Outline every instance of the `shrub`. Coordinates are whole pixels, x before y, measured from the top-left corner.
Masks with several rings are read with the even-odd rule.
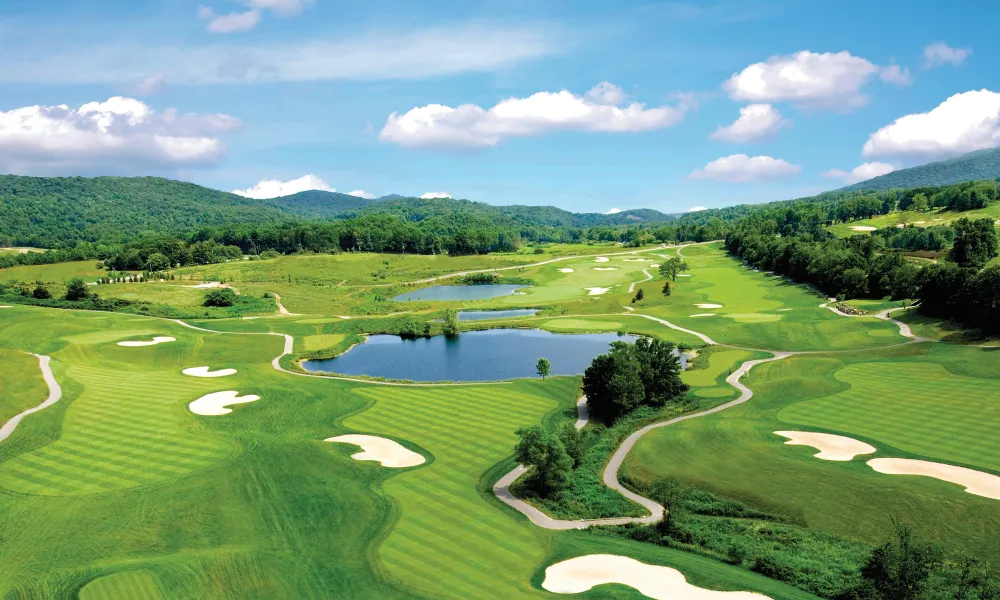
[[[89,295],[89,291],[83,280],[79,278],[74,278],[68,282],[65,298],[70,301],[79,301],[85,299]]]
[[[234,291],[229,288],[220,288],[211,291],[206,295],[202,306],[217,307],[230,307],[235,305],[238,299]]]

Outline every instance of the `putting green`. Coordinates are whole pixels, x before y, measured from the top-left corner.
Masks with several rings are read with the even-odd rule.
[[[339,344],[344,340],[346,336],[342,334],[324,334],[320,335],[313,335],[304,337],[302,346],[305,351],[317,351],[331,348]]]
[[[79,600],[160,600],[164,599],[156,579],[152,573],[144,570],[128,571],[99,578],[84,586],[79,592]]]

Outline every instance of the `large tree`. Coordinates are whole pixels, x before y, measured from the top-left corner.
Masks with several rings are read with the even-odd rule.
[[[660,276],[669,277],[673,282],[678,274],[688,270],[689,266],[683,258],[677,257],[671,257],[661,264],[659,269]]]
[[[979,219],[971,221],[965,217],[953,223],[956,235],[952,249],[949,253],[948,258],[963,267],[980,268],[998,255],[998,242],[994,222],[990,219]]]
[[[517,429],[516,434],[521,438],[513,450],[518,461],[530,469],[525,483],[530,489],[543,498],[557,495],[568,485],[571,471],[574,463],[560,439],[539,426]]]
[[[609,424],[642,404],[660,406],[684,393],[688,388],[680,379],[681,366],[673,346],[659,340],[641,338],[634,343],[619,341],[612,343],[609,353],[597,356],[584,374],[583,387],[592,416],[596,419]]]

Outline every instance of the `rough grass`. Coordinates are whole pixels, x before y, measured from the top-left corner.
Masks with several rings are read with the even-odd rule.
[[[0,349],[0,416],[0,425],[4,424],[12,417],[24,411],[41,403],[48,395],[48,389],[43,379],[37,358],[26,353]]]
[[[966,218],[973,220],[981,218],[1000,219],[1000,205],[994,203],[983,209],[979,209],[962,212],[954,212],[942,209],[931,210],[926,212],[904,211],[862,220],[839,224],[829,227],[830,231],[839,237],[847,237],[862,234],[867,236],[867,232],[854,231],[851,227],[860,226],[869,226],[879,228],[894,227],[900,224],[915,224],[920,227],[928,227],[936,225],[944,225],[961,218]]]
[[[873,457],[907,457],[969,464],[996,459],[991,436],[978,439],[986,422],[996,429],[997,375],[1000,371],[1000,354],[973,348],[924,344],[874,352],[795,357],[757,367],[744,382],[757,393],[749,403],[718,414],[654,431],[643,439],[626,461],[625,470],[630,480],[647,483],[673,476],[695,487],[737,500],[814,531],[823,531],[868,543],[880,543],[891,534],[893,517],[913,526],[920,536],[997,563],[1000,558],[1000,540],[993,533],[1000,529],[1000,502],[968,494],[962,487],[923,477],[903,477],[878,474],[864,464]],[[798,428],[847,435],[874,445],[879,452],[844,463],[816,460],[813,448],[788,446],[772,431]],[[812,425],[793,425],[777,417],[781,414],[803,415]],[[922,372],[929,376],[899,380],[897,374]],[[951,428],[955,418],[967,422],[971,429]],[[887,383],[896,378],[897,389]]]
[[[45,265],[30,265],[13,267],[5,269],[0,269],[0,281],[19,281],[30,282],[41,281],[47,283],[62,283],[75,277],[90,278],[96,278],[102,275],[106,272],[96,268],[97,260],[89,260]]]

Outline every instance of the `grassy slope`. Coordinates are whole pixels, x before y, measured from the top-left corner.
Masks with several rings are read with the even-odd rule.
[[[27,409],[39,404],[48,396],[48,389],[43,380],[39,366],[38,359],[26,353],[4,349],[0,349],[0,403],[0,425],[4,424],[12,417]]]
[[[41,281],[45,283],[62,283],[75,277],[95,278],[104,274],[102,270],[96,269],[96,261],[90,260],[46,265],[34,265],[13,267],[5,269],[0,269],[0,281],[19,281],[30,282]]]
[[[983,434],[982,427],[996,429],[997,402],[996,385],[1000,354],[978,349],[926,344],[873,352],[797,357],[758,367],[745,382],[758,394],[747,404],[719,414],[655,431],[641,441],[625,463],[628,475],[641,481],[668,475],[774,513],[805,526],[868,542],[881,542],[891,531],[893,515],[913,525],[919,534],[958,551],[967,551],[996,563],[1000,558],[1000,544],[994,532],[1000,528],[1000,502],[965,493],[962,487],[928,478],[889,476],[876,473],[863,463],[871,456],[840,464],[816,459],[812,448],[783,446],[785,439],[771,433],[777,430],[821,430],[867,441],[879,449],[876,457],[911,457],[954,462],[1000,474],[1000,464],[990,447],[993,436]],[[913,364],[917,373],[938,374],[941,378],[922,376],[902,380],[890,376]],[[664,456],[685,457],[681,460],[662,460]],[[948,394],[936,393],[946,384]]]
[[[966,218],[973,220],[983,218],[988,218],[994,220],[1000,219],[1000,203],[995,203],[983,209],[959,212],[937,209],[926,212],[908,211],[903,211],[886,215],[882,215],[872,218],[834,225],[828,229],[839,237],[847,237],[865,233],[853,230],[852,227],[874,227],[879,228],[894,227],[900,224],[914,224],[924,227],[947,224],[957,219]]]
[[[683,249],[683,253],[690,267],[689,277],[678,277],[671,296],[665,299],[658,295],[662,283],[655,281],[642,285],[648,299],[637,306],[650,314],[669,320],[677,325],[707,334],[717,342],[755,348],[778,350],[836,350],[883,346],[906,341],[892,324],[872,318],[846,319],[818,306],[826,300],[821,296],[780,278],[750,271],[715,247],[702,246]],[[723,304],[723,309],[708,309],[696,307],[701,303]],[[695,318],[690,315],[711,313],[716,316]]]

